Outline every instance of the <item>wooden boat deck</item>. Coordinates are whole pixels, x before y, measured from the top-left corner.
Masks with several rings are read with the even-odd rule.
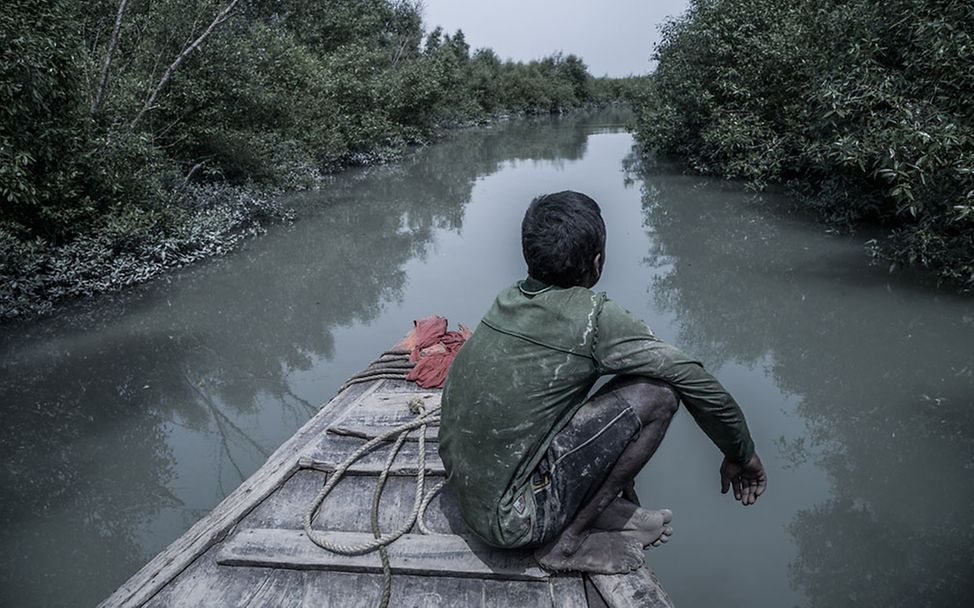
[[[101,607],[238,606],[375,606],[381,594],[382,576],[378,553],[350,557],[334,554],[313,544],[303,533],[303,517],[331,470],[367,439],[412,417],[406,404],[417,396],[437,406],[441,391],[423,390],[404,380],[379,379],[354,385],[342,391],[275,452],[261,468],[211,512],[119,588]],[[670,601],[654,576],[646,567],[627,575],[552,575],[540,569],[528,551],[494,549],[474,539],[461,521],[454,497],[447,486],[429,505],[425,521],[434,534],[425,536],[415,529],[388,547],[393,572],[391,606],[436,606],[671,607]],[[326,500],[314,525],[356,541],[372,538],[369,511],[376,478],[384,464],[385,450],[381,449],[357,462]],[[408,515],[415,499],[416,441],[405,443],[383,493],[379,522],[383,531],[394,530]],[[436,427],[427,430],[427,488],[443,477],[443,465],[436,453]]]

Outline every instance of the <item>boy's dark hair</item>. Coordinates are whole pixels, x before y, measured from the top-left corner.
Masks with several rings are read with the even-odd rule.
[[[602,254],[603,261],[606,235],[605,226],[597,202],[584,194],[572,190],[537,196],[528,207],[522,223],[522,251],[531,277],[548,284],[563,287],[581,286],[590,287],[597,281],[602,268],[595,269],[593,262],[596,255]]]

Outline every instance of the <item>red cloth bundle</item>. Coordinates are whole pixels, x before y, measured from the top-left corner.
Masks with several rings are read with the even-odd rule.
[[[449,369],[457,352],[472,334],[470,329],[460,323],[458,331],[448,331],[448,322],[446,318],[434,315],[414,322],[415,345],[410,354],[410,360],[417,364],[407,375],[405,379],[415,381],[421,388],[443,388]]]

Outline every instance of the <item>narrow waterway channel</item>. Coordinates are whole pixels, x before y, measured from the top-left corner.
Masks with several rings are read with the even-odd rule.
[[[627,171],[633,138],[623,129],[624,113],[605,112],[556,120],[526,121],[461,132],[396,164],[340,174],[322,191],[293,198],[300,220],[247,243],[242,249],[127,292],[65,307],[48,319],[0,329],[0,606],[93,606],[207,512],[254,470],[356,371],[408,330],[413,319],[436,313],[474,326],[499,290],[523,276],[518,230],[524,208],[537,193],[568,189],[583,190],[601,202],[608,229],[607,266],[599,288],[647,322],[657,333],[701,359],[742,403],[771,481],[758,505],[745,509],[719,493],[719,454],[683,411],[638,484],[644,505],[673,508],[675,535],[667,546],[649,551],[647,558],[678,606],[948,606],[965,604],[974,576],[974,300],[918,285],[866,263],[862,238],[830,236],[822,227],[784,214],[785,198],[662,168]]]

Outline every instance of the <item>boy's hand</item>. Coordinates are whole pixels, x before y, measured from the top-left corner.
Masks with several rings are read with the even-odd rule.
[[[767,484],[767,476],[763,466],[756,452],[747,463],[743,464],[731,462],[725,457],[720,468],[721,484],[721,493],[727,493],[729,488],[733,487],[734,497],[746,506],[754,504],[765,491]]]

